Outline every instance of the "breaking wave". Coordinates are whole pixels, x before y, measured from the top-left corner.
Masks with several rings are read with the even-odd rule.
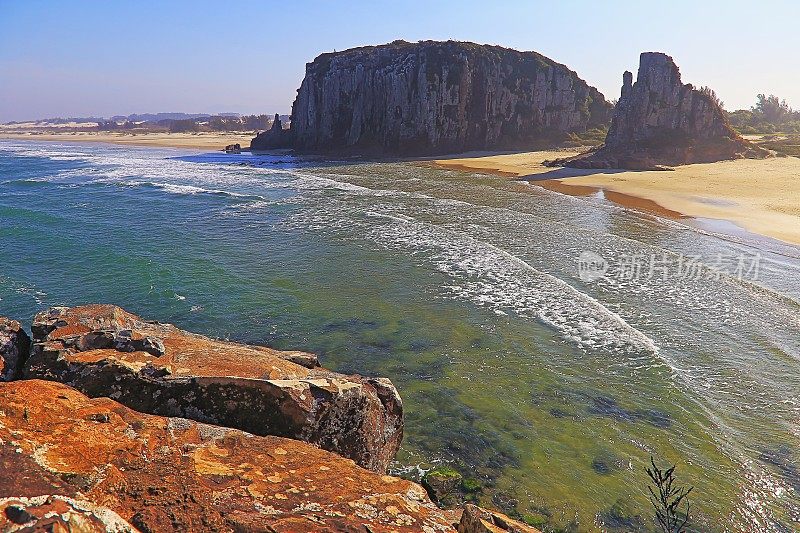
[[[436,225],[420,222],[404,215],[368,212],[366,216],[386,218],[403,223],[380,225],[367,234],[384,247],[407,249],[414,253],[425,252],[436,269],[452,278],[452,284],[444,289],[452,296],[473,302],[500,312],[536,319],[556,329],[564,339],[575,343],[585,349],[626,350],[657,352],[656,344],[646,335],[630,325],[621,317],[590,296],[576,289],[557,277],[540,271],[514,255],[496,246]]]

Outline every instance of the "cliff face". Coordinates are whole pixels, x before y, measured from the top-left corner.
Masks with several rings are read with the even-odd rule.
[[[529,148],[571,132],[579,132],[607,122],[611,110],[602,94],[579,78],[575,72],[535,52],[521,52],[500,47],[452,41],[411,43],[397,41],[387,45],[365,47],[321,55],[306,66],[306,74],[293,105],[291,130],[292,142],[296,148],[314,150],[345,149],[403,154],[445,153],[477,149],[504,149]]]
[[[739,136],[731,127],[725,113],[709,91],[696,89],[690,84],[682,84],[679,70],[671,57],[662,53],[642,53],[636,82],[632,83],[632,73],[625,71],[620,98],[615,109],[604,147],[591,155],[560,162],[571,166],[585,168],[621,168],[644,169],[658,166],[708,162],[745,157],[764,157],[767,152],[751,144]]]

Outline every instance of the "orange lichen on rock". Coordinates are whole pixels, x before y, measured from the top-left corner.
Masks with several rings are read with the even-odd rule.
[[[370,531],[427,532],[452,531],[451,515],[435,507],[422,488],[412,482],[366,470],[350,460],[298,441],[272,436],[261,437],[238,431],[185,420],[141,414],[107,398],[91,399],[64,384],[35,380],[0,384],[0,443],[0,469],[17,474],[0,478],[0,498],[19,498],[56,495],[90,501],[108,508],[142,531],[178,531],[233,530],[290,532],[331,531]]]

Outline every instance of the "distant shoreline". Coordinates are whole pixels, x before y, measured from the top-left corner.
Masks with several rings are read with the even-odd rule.
[[[42,133],[17,133],[0,131],[0,139],[13,140],[67,142],[100,142],[124,145],[197,149],[216,151],[224,149],[226,145],[239,143],[244,148],[248,147],[255,134],[245,133],[209,132],[187,133],[139,133],[135,134],[118,132],[64,132]]]
[[[605,170],[593,170],[545,167],[541,162],[558,157],[570,156],[568,152],[529,152],[522,153],[473,157],[469,154],[446,159],[431,160],[437,167],[486,173],[534,182],[549,190],[577,196],[586,196],[600,193],[608,200],[619,205],[670,219],[691,218],[729,221],[749,232],[796,246],[800,244],[800,158],[788,157],[759,160],[746,159],[680,166],[672,172]]]

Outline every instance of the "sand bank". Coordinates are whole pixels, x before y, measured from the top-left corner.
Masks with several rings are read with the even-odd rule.
[[[751,232],[800,245],[800,158],[792,157],[761,160],[739,160],[681,166],[670,172],[646,171],[642,172],[626,171],[549,168],[542,165],[544,160],[568,156],[569,152],[530,152],[515,154],[435,160],[435,164],[442,167],[487,172],[505,176],[514,176],[533,181],[546,180],[537,183],[549,189],[575,195],[588,195],[603,190],[606,198],[620,204],[674,218],[683,216],[727,220]]]
[[[249,147],[253,134],[214,132],[182,133],[141,133],[135,134],[119,132],[67,132],[29,133],[15,133],[0,131],[0,139],[18,139],[38,141],[81,142],[100,142],[129,145],[165,147],[211,150],[220,150],[229,144],[240,143],[243,148]]]

